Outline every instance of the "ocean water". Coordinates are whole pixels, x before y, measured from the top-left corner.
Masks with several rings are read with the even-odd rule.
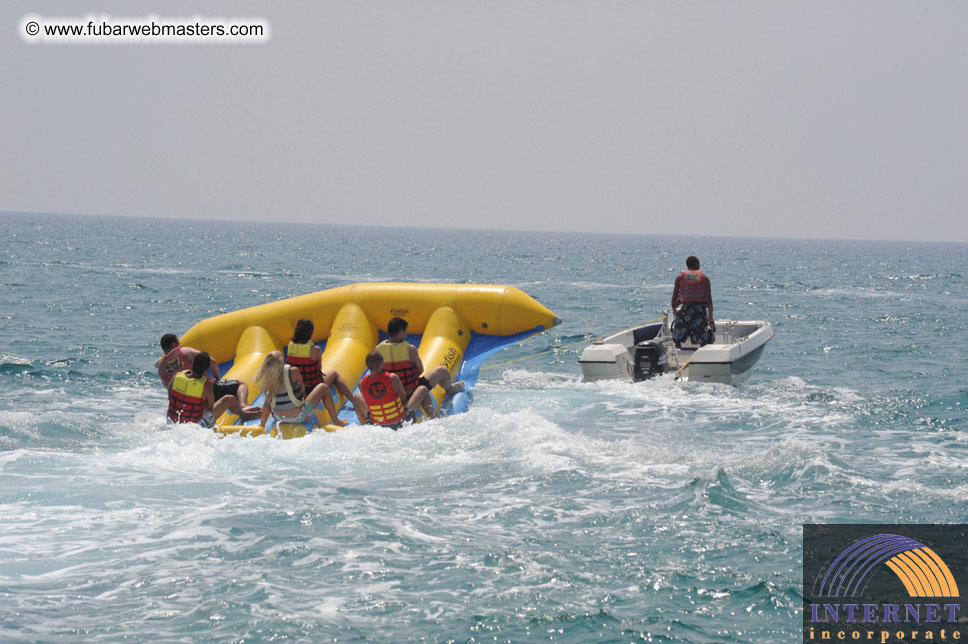
[[[201,222],[6,214],[0,244],[0,642],[791,642],[800,639],[801,525],[805,522],[968,522],[967,378],[968,245],[946,244],[560,234]],[[182,333],[198,320],[218,313],[358,281],[500,282],[520,287],[564,318],[563,325],[495,355],[492,365],[561,347],[558,351],[482,371],[471,412],[393,432],[367,428],[288,441],[218,437],[197,427],[164,425],[165,395],[152,369],[162,332]],[[713,282],[716,318],[767,318],[777,332],[751,377],[741,386],[674,382],[669,376],[642,383],[581,383],[577,342],[659,316],[668,305],[672,281],[689,253],[698,255]]]

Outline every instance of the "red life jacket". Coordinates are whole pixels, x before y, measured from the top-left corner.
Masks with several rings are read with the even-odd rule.
[[[311,342],[302,344],[297,344],[291,341],[287,348],[286,359],[286,363],[297,367],[302,377],[306,392],[310,391],[317,385],[323,381],[323,374],[321,370],[319,359],[313,360],[311,356],[313,344]]]
[[[203,377],[198,379],[190,378],[191,371],[187,370],[177,373],[174,377],[169,393],[169,405],[167,416],[173,423],[198,423],[202,418],[205,411],[205,405],[204,394],[207,378]]]
[[[386,426],[395,424],[405,418],[405,412],[400,398],[393,389],[389,373],[385,371],[377,375],[368,375],[360,381],[359,388],[368,407],[371,421],[377,425]]]
[[[710,284],[708,278],[699,270],[687,270],[680,273],[679,294],[679,301],[683,303],[701,303],[705,304],[709,301],[710,289]]]
[[[384,370],[398,375],[405,391],[409,393],[417,387],[419,375],[416,370],[416,364],[410,359],[410,344],[406,341],[394,343],[387,340],[380,343],[376,348],[384,358],[385,363]]]

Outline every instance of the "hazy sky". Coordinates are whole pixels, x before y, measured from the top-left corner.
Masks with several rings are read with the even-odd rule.
[[[536,1],[172,2],[13,0],[0,6],[0,210],[187,218],[644,233],[968,241],[968,3],[954,0],[762,1]],[[50,17],[108,13],[117,16],[263,16],[271,25],[271,40],[263,45],[107,45],[27,44],[17,30],[22,17],[32,13]]]

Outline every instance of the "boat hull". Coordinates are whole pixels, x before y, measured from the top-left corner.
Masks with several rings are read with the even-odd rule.
[[[686,368],[686,379],[691,381],[710,382],[725,384],[738,384],[746,380],[749,376],[753,367],[762,355],[765,345],[754,350],[742,358],[732,363],[703,362],[690,364]]]
[[[584,350],[579,360],[585,381],[616,379],[632,382],[643,379],[644,370],[639,368],[637,353],[645,345],[662,346],[666,357],[655,371],[674,374],[679,378],[697,382],[707,382],[736,385],[746,380],[775,332],[767,321],[740,321],[722,320],[717,322],[716,343],[702,347],[693,346],[687,342],[680,348],[675,348],[666,323],[654,323],[625,330],[594,343]]]

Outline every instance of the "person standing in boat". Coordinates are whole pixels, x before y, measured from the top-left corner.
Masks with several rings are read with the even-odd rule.
[[[710,279],[700,270],[700,260],[694,256],[689,256],[686,260],[687,270],[681,272],[675,280],[671,303],[674,320],[672,330],[673,338],[677,347],[688,337],[693,344],[700,346],[713,343],[714,339],[715,323],[713,315],[713,304]]]
[[[384,358],[386,371],[394,374],[399,378],[405,391],[404,399],[409,401],[418,387],[423,386],[429,391],[439,384],[447,395],[452,395],[464,390],[464,381],[454,382],[446,366],[440,365],[426,372],[415,346],[408,342],[407,333],[408,323],[403,318],[393,317],[388,321],[387,330],[388,339],[377,345],[376,350]],[[424,411],[429,414],[432,409],[432,395],[424,405]],[[427,405],[431,406],[429,411]]]
[[[334,369],[323,371],[322,366],[322,352],[319,346],[315,345],[312,341],[314,330],[314,324],[310,318],[302,318],[296,323],[291,341],[286,349],[285,356],[285,363],[298,368],[303,384],[307,391],[311,391],[320,383],[325,383],[328,387],[335,386],[336,390],[346,399],[351,401],[361,424],[365,423],[365,404],[359,393],[354,395],[341,375]]]
[[[202,352],[194,348],[181,345],[178,336],[171,333],[166,333],[161,337],[160,346],[166,354],[155,363],[158,375],[164,386],[169,390],[173,378],[188,367],[193,366],[196,359]],[[246,420],[257,417],[260,411],[259,407],[247,405],[249,389],[247,383],[237,380],[221,380],[217,361],[209,357],[209,363],[202,372],[210,372],[212,376],[214,401],[218,402],[227,397],[234,397],[237,401],[242,413],[235,412],[235,404],[231,407],[232,413],[236,413]]]

